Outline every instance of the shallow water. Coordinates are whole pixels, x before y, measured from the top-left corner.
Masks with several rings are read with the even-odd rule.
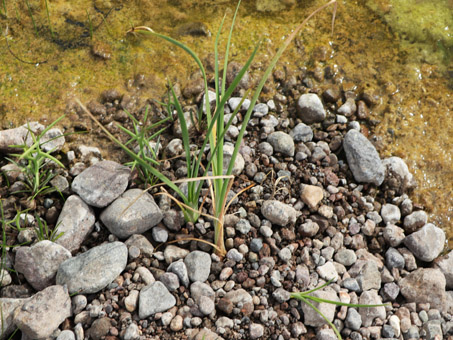
[[[159,98],[164,91],[167,79],[185,84],[197,66],[175,47],[157,40],[128,36],[124,33],[134,25],[146,25],[157,31],[176,37],[193,48],[203,58],[213,51],[214,37],[224,13],[227,13],[227,28],[235,6],[236,1],[189,1],[167,0],[105,1],[99,0],[70,2],[62,0],[48,1],[50,26],[44,1],[29,0],[30,12],[24,1],[6,1],[7,12],[2,7],[0,47],[0,115],[3,129],[35,118],[47,123],[61,115],[74,97],[87,101],[98,97],[102,90],[116,88],[123,92],[132,86],[131,80],[137,74],[145,74],[149,82],[140,90],[144,97]],[[445,53],[446,45],[438,41],[421,41],[412,35],[409,40],[401,40],[398,36],[408,36],[407,32],[398,34],[389,17],[388,6],[392,1],[379,1],[380,6],[372,11],[364,1],[339,1],[334,34],[330,34],[332,8],[324,11],[315,17],[303,30],[301,36],[281,61],[279,67],[295,70],[303,66],[316,67],[313,56],[322,45],[327,51],[325,64],[336,65],[345,87],[354,84],[362,89],[379,95],[379,102],[372,109],[373,117],[381,121],[376,131],[384,142],[384,155],[396,155],[406,159],[411,170],[415,174],[419,187],[413,195],[414,200],[426,206],[433,220],[453,236],[452,216],[453,212],[452,128],[452,75],[448,73],[453,67]],[[284,36],[324,1],[258,1],[261,5],[278,11],[259,12],[253,0],[242,3],[231,50],[234,60],[244,61],[258,40],[265,38],[255,65],[258,70],[270,59]],[[180,34],[190,28],[205,32],[207,36],[189,36]],[[91,49],[112,57],[106,60],[93,56]],[[449,11],[450,1],[438,0]]]

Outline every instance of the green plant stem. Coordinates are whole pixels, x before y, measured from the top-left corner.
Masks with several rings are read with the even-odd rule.
[[[30,16],[34,27],[36,37],[39,37],[39,35],[35,20],[34,19],[30,5],[28,0],[25,0]]]
[[[49,28],[51,35],[52,39],[54,39],[54,33],[53,31],[51,22],[50,17],[50,13],[49,9],[48,0],[45,0],[46,10],[47,17],[48,21]]]
[[[5,18],[8,18],[8,16],[6,4],[6,0],[2,0],[2,2],[4,13]]]

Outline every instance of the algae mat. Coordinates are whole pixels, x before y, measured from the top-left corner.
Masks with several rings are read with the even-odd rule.
[[[138,74],[146,74],[148,81],[141,94],[150,98],[161,98],[167,79],[185,84],[196,66],[176,48],[157,40],[139,39],[124,33],[134,25],[146,25],[157,31],[176,37],[189,45],[204,58],[212,51],[214,37],[224,12],[231,17],[236,1],[120,0],[71,1],[55,0],[4,1],[0,2],[0,114],[3,129],[35,118],[46,123],[67,111],[74,95],[85,101],[95,98],[105,89],[116,88],[123,91],[135,85],[132,79]],[[435,221],[453,236],[451,221],[453,213],[453,173],[451,165],[452,125],[451,70],[452,66],[446,58],[448,47],[440,38],[429,36],[423,41],[418,41],[417,34],[404,26],[405,32],[398,32],[389,15],[392,5],[390,1],[379,1],[379,8],[370,9],[364,0],[359,2],[343,1],[339,2],[334,35],[330,35],[331,9],[324,11],[309,23],[296,43],[286,55],[279,65],[296,71],[303,66],[315,67],[320,60],[312,56],[320,46],[327,52],[320,65],[331,65],[346,86],[353,84],[377,95],[378,102],[372,109],[372,116],[381,122],[376,129],[378,140],[382,140],[387,155],[393,154],[406,159],[419,184],[413,199],[425,205]],[[268,61],[286,34],[324,1],[269,0],[256,2],[251,0],[243,3],[232,46],[233,59],[243,61],[259,39],[265,38],[255,66],[257,72]],[[451,2],[441,1],[446,11],[451,9]],[[399,36],[411,38],[402,41]]]

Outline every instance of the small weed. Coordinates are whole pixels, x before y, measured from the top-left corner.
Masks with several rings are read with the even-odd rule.
[[[42,150],[41,146],[46,143],[41,143],[40,140],[45,134],[49,130],[65,116],[62,116],[51,124],[37,136],[29,128],[29,135],[32,139],[33,144],[29,147],[24,140],[24,144],[11,146],[24,150],[22,154],[11,154],[17,159],[6,158],[11,162],[19,167],[24,177],[24,181],[25,189],[13,193],[13,194],[22,193],[30,194],[29,201],[34,201],[37,196],[43,196],[58,191],[58,189],[50,185],[50,181],[54,178],[55,175],[47,166],[50,161],[63,168],[65,167],[60,161],[50,154],[53,150],[46,152]],[[54,138],[59,138],[62,136],[58,136]]]
[[[53,31],[51,22],[50,17],[50,13],[49,9],[48,0],[45,0],[46,12],[47,17],[48,21],[49,28],[51,35],[52,39],[54,39],[54,33]]]
[[[57,241],[60,237],[64,235],[64,232],[62,232],[58,233],[58,229],[59,225],[58,223],[52,231],[48,226],[46,221],[41,219],[38,215],[35,215],[36,222],[38,226],[39,227],[35,227],[35,231],[36,231],[38,241],[48,240],[52,242],[53,242]]]
[[[342,340],[340,333],[334,324],[311,302],[320,303],[326,303],[335,305],[339,306],[356,307],[368,308],[375,307],[385,307],[391,304],[377,304],[373,305],[355,304],[345,303],[337,301],[329,300],[310,295],[310,294],[327,286],[334,280],[332,279],[320,286],[308,291],[302,292],[291,293],[291,297],[299,300],[311,307],[312,309],[322,317],[333,330],[339,340]]]

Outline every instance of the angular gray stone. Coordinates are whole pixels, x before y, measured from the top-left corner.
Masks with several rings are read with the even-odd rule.
[[[159,278],[160,281],[166,286],[169,291],[173,291],[177,290],[180,286],[179,280],[178,276],[174,273],[170,272],[165,272],[167,273],[163,273]]]
[[[19,247],[16,253],[14,269],[18,272],[24,274],[27,281],[32,287],[38,291],[40,291],[49,286],[55,284],[55,277],[60,264],[71,257],[71,253],[64,247],[48,240],[43,240],[29,247]]]
[[[357,257],[354,251],[350,249],[342,248],[338,250],[334,257],[335,261],[344,265],[345,266],[350,266],[354,264],[357,260]]]
[[[310,124],[317,123],[323,121],[326,117],[326,112],[320,99],[317,94],[309,93],[308,94],[304,94],[299,97],[297,104],[297,110],[299,116],[305,124]]]
[[[335,333],[331,328],[326,328],[318,331],[316,337],[317,340],[337,340],[338,338]]]
[[[184,262],[186,266],[189,278],[193,282],[199,281],[202,282],[206,281],[208,279],[211,269],[211,258],[209,254],[205,252],[196,250],[191,252],[185,257]]]
[[[207,297],[213,301],[214,301],[215,295],[215,294],[212,288],[208,284],[198,281],[196,281],[190,285],[190,290],[191,298],[196,302],[194,303],[199,304],[202,297]]]
[[[61,237],[57,239],[55,243],[63,246],[71,252],[74,252],[78,250],[85,239],[94,229],[95,217],[93,209],[86,204],[78,195],[71,195],[66,201],[57,221],[58,233],[64,233]]]
[[[154,248],[150,241],[144,236],[139,234],[135,234],[131,236],[125,241],[125,243],[128,247],[129,249],[132,245],[133,246],[137,247],[140,251],[140,253],[145,255],[149,257],[153,257]]]
[[[11,147],[11,145],[21,145],[25,144],[30,147],[33,143],[33,141],[29,129],[36,133],[38,133],[44,129],[44,126],[36,122],[32,122],[16,128],[4,130],[0,131],[0,152],[5,153],[17,152],[19,149]]]
[[[448,254],[438,258],[434,261],[434,267],[440,269],[440,271],[444,274],[446,281],[446,285],[447,289],[452,290],[453,288],[453,251],[450,251]]]
[[[396,268],[403,269],[405,265],[405,260],[403,256],[395,248],[389,248],[385,254],[386,266],[390,271],[394,268]]]
[[[406,192],[407,190],[416,186],[415,180],[409,170],[404,160],[398,157],[390,157],[383,160],[382,163],[386,169],[386,178],[392,177],[396,179],[393,183],[397,183],[398,187],[392,189],[397,189],[398,193]]]
[[[443,274],[439,269],[429,268],[419,268],[399,281],[400,290],[401,294],[405,297],[408,302],[429,303],[432,308],[443,310],[447,308],[447,296],[445,288],[446,284],[445,276]]]
[[[362,324],[364,327],[368,327],[372,325],[374,319],[378,318],[384,321],[386,317],[386,312],[384,306],[377,307],[359,307],[359,313],[362,318]],[[375,290],[368,291],[364,291],[361,295],[359,299],[359,304],[367,305],[371,305],[382,304],[382,300]]]
[[[42,291],[33,296],[19,308],[16,309],[14,315],[14,323],[27,337],[34,339],[44,339],[50,336],[66,318],[71,315],[71,300],[67,288],[57,285],[48,287]]]
[[[16,327],[13,321],[14,315],[16,309],[21,307],[28,299],[0,298],[0,309],[1,313],[0,322],[0,328],[1,332],[0,335],[0,339],[8,339],[9,335],[16,329]]]
[[[304,324],[310,326],[315,327],[319,327],[327,324],[323,317],[314,310],[308,305],[302,302],[301,301],[302,308],[304,315]],[[334,318],[335,314],[336,306],[333,304],[310,301],[328,320],[332,322]],[[328,287],[321,290],[318,290],[310,294],[312,296],[328,300],[339,301],[337,294],[332,288]]]
[[[294,142],[293,138],[289,135],[283,132],[279,131],[270,134],[267,139],[268,143],[272,145],[274,152],[278,152],[285,156],[289,156],[290,157],[294,156],[295,148]]]
[[[345,322],[345,326],[350,329],[354,331],[355,331],[359,330],[362,324],[362,318],[361,316],[356,309],[352,308],[348,308],[347,316],[346,317]]]
[[[300,123],[294,127],[290,132],[289,135],[293,138],[294,142],[308,142],[312,140],[313,138],[313,132],[310,126],[308,126],[303,123]]]
[[[126,190],[131,171],[129,168],[112,161],[101,161],[91,166],[85,170],[73,180],[71,188],[76,193],[89,205],[100,208],[107,206],[109,204],[122,194]]]
[[[151,195],[140,189],[130,189],[125,192],[106,208],[102,212],[100,216],[101,220],[109,230],[113,234],[122,240],[134,234],[140,234],[145,232],[159,223],[163,217],[162,213]]]
[[[292,207],[286,204],[276,200],[268,200],[263,203],[261,208],[261,212],[265,218],[274,224],[284,227],[288,224],[294,224],[297,218],[297,214],[296,210]]]
[[[367,261],[362,268],[359,275],[356,278],[356,279],[360,286],[362,291],[367,291],[371,289],[380,289],[381,285],[381,275],[377,265],[374,261]]]
[[[261,324],[256,323],[252,323],[251,325],[250,323],[249,329],[250,339],[256,339],[261,338],[264,334],[264,326]]]
[[[183,260],[179,260],[175,262],[173,262],[168,266],[167,271],[170,272],[175,273],[178,277],[180,282],[186,287],[188,287],[190,283],[186,265],[183,261]]]
[[[355,178],[358,182],[371,183],[375,184],[377,186],[381,185],[385,178],[385,168],[382,163],[378,153],[373,145],[366,137],[356,130],[350,130],[345,136],[343,144],[349,166]]]
[[[164,253],[164,257],[167,264],[170,264],[175,261],[180,259],[184,259],[189,253],[189,251],[185,249],[177,247],[172,245],[169,245],[165,248]]]
[[[157,281],[145,287],[140,291],[139,300],[139,315],[140,319],[144,319],[150,316],[160,312],[164,312],[176,305],[176,299],[168,290],[162,282]]]
[[[61,150],[63,146],[65,143],[65,138],[63,132],[58,128],[50,128],[40,139],[40,145],[43,151],[52,153]]]
[[[404,243],[405,245],[418,259],[426,262],[430,262],[437,258],[444,248],[446,239],[444,231],[433,224],[429,223],[422,227],[423,228],[418,231],[411,234],[405,238]]]
[[[56,280],[57,284],[63,285],[67,284],[70,294],[77,293],[87,294],[96,293],[104,288],[114,280],[125,268],[127,264],[128,252],[127,247],[124,243],[118,242],[113,242],[97,246],[85,252],[67,260],[61,264],[58,270]]]
[[[231,162],[231,158],[233,154],[234,150],[234,146],[230,143],[226,143],[223,150],[224,154],[223,161],[223,168],[225,173]],[[232,173],[235,176],[239,176],[243,170],[245,166],[245,162],[244,159],[240,153],[238,153],[236,157],[236,159],[233,166]]]
[[[393,224],[388,224],[385,228],[383,234],[384,240],[392,247],[397,247],[403,242],[405,237],[404,231],[405,230]]]

